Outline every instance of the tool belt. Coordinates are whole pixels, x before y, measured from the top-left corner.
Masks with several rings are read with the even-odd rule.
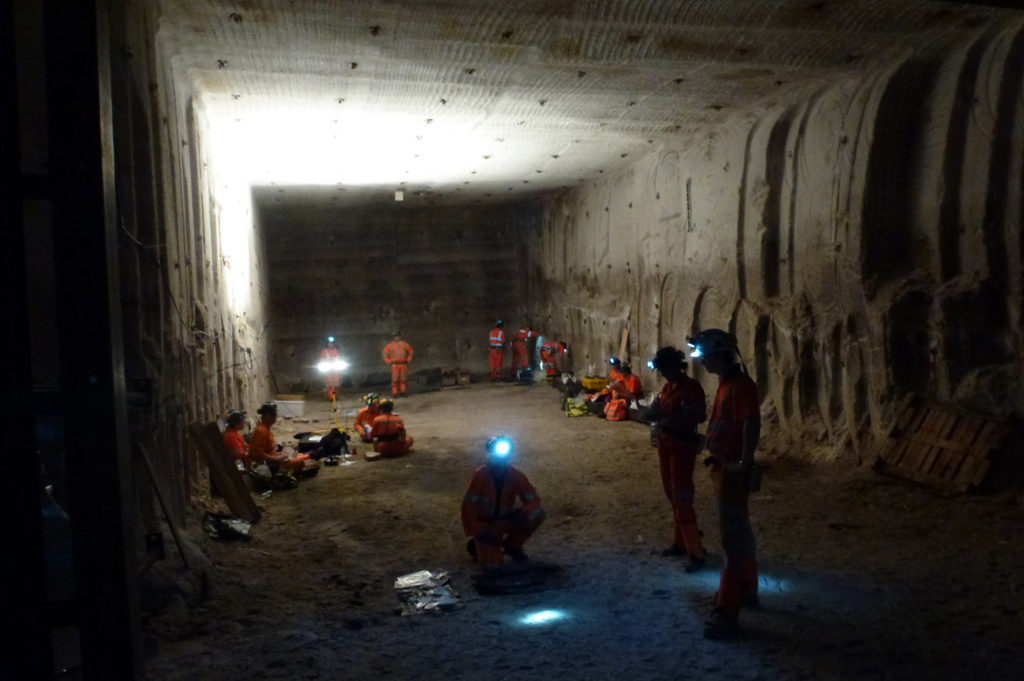
[[[503,347],[503,345],[501,344],[496,344],[498,345],[492,344],[489,347],[493,349],[499,349]]]
[[[513,339],[512,342],[515,343],[525,343],[525,340],[523,339]]]

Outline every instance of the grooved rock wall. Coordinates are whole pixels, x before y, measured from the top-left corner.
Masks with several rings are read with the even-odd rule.
[[[271,369],[279,390],[320,389],[323,381],[314,369],[326,335],[335,335],[341,354],[351,365],[348,375],[355,385],[366,385],[387,370],[380,353],[397,329],[415,350],[410,372],[453,365],[483,373],[487,367],[487,335],[497,317],[515,324],[526,306],[523,235],[537,220],[538,208],[534,205],[423,208],[397,202],[344,209],[325,207],[323,203],[302,201],[295,205],[277,206],[273,190],[259,192],[260,213],[266,232],[264,245],[269,274],[268,305]]]
[[[996,413],[1024,412],[1021,207],[1024,190],[1024,105],[1021,88],[1024,36],[1019,23],[991,28],[942,58],[917,57],[880,67],[863,76],[813,88],[768,115],[737,117],[671,149],[653,154],[625,173],[581,187],[549,203],[530,252],[530,277],[542,324],[573,344],[577,370],[617,352],[622,327],[630,328],[629,355],[646,360],[660,345],[683,345],[690,331],[713,326],[736,332],[748,368],[759,384],[773,432],[809,455],[862,455],[887,426],[888,408],[900,395],[912,391]],[[642,367],[644,386],[654,389],[660,380]],[[695,367],[709,391],[716,380]]]

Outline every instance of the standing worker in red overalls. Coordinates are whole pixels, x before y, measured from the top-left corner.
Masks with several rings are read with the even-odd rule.
[[[512,340],[512,373],[515,377],[520,370],[528,368],[527,346],[527,341],[538,334],[527,326],[519,329]]]
[[[491,381],[496,381],[501,379],[501,375],[503,355],[503,350],[505,343],[504,322],[500,319],[495,322],[495,326],[491,331],[489,337],[489,372]]]
[[[705,369],[719,377],[719,383],[707,429],[708,463],[711,467],[711,477],[718,504],[721,538],[725,559],[714,607],[704,626],[704,637],[715,639],[730,636],[735,630],[741,605],[756,605],[758,601],[758,571],[756,557],[756,543],[749,517],[749,493],[760,487],[754,457],[759,440],[761,428],[759,390],[740,362],[737,340],[734,335],[719,329],[706,329],[687,341],[693,349],[691,357],[700,359]]]
[[[392,394],[393,398],[406,395],[406,384],[407,368],[413,358],[413,350],[409,344],[403,340],[400,332],[395,332],[392,341],[385,346],[382,355],[386,364],[390,365],[392,377]]]
[[[666,556],[689,556],[685,572],[696,572],[706,564],[706,553],[702,543],[695,510],[693,474],[696,460],[701,448],[697,426],[706,420],[706,397],[700,382],[686,375],[687,364],[682,351],[672,346],[660,348],[647,366],[657,371],[666,379],[666,383],[645,414],[645,420],[652,424],[657,447],[663,489],[670,502],[673,514],[673,543],[661,553]]]

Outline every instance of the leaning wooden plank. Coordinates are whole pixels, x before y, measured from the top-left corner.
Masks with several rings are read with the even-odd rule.
[[[950,436],[950,440],[957,444],[949,449],[950,455],[936,471],[936,475],[947,481],[954,481],[958,475],[965,462],[971,455],[971,444],[984,423],[982,419],[972,416],[963,416]]]
[[[958,417],[956,413],[951,411],[941,410],[933,426],[931,437],[932,441],[929,446],[927,455],[921,463],[920,471],[927,476],[934,476],[935,466],[947,450],[957,446],[946,437],[953,428]]]
[[[210,422],[203,424],[190,424],[189,429],[210,470],[210,474],[224,498],[231,512],[237,517],[252,523],[257,523],[261,515],[249,490],[233,462],[224,450],[223,437],[216,423]]]

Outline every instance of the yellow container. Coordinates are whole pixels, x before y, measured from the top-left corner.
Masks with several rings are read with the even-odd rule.
[[[580,380],[585,390],[601,391],[607,386],[607,379],[604,377],[585,377]]]

